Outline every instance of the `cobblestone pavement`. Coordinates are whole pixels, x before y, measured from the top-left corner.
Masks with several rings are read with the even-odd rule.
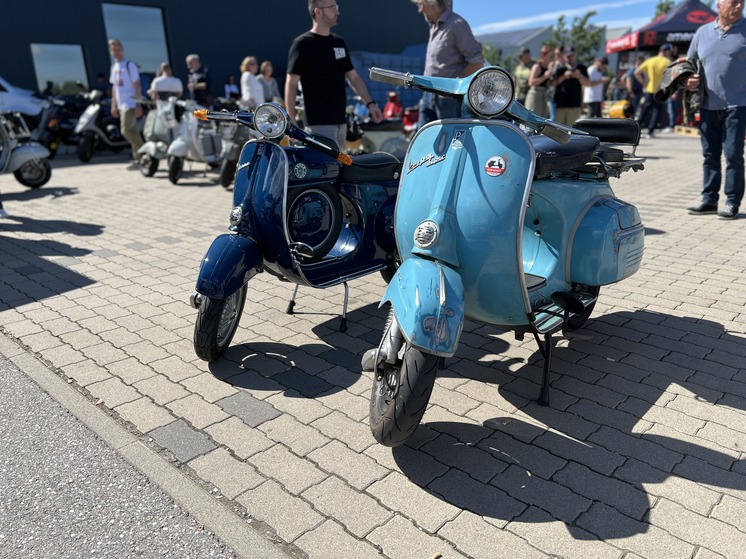
[[[592,320],[555,350],[551,408],[536,405],[542,360],[532,339],[521,342],[492,328],[468,322],[457,353],[439,377],[421,427],[407,445],[393,450],[375,445],[367,424],[370,375],[359,373],[361,353],[379,341],[384,315],[376,306],[385,286],[378,275],[352,282],[348,332],[337,332],[343,289],[302,290],[295,316],[283,314],[292,288],[264,274],[252,280],[240,330],[224,359],[209,366],[195,358],[191,340],[196,312],[187,303],[201,258],[215,235],[226,230],[231,198],[211,175],[192,174],[175,187],[161,170],[150,180],[125,167],[122,157],[98,157],[85,166],[72,159],[55,160],[52,181],[41,190],[27,191],[7,175],[0,176],[4,203],[12,218],[0,221],[0,333],[46,364],[211,492],[214,496],[282,540],[292,555],[329,558],[427,558],[440,551],[446,559],[517,557],[681,558],[746,557],[746,284],[746,220],[687,215],[683,208],[698,201],[701,159],[697,138],[670,135],[643,141],[637,153],[649,157],[646,171],[613,182],[618,197],[638,205],[648,232],[642,271],[617,285],[603,289]]]

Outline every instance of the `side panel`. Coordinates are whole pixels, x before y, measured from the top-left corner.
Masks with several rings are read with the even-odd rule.
[[[224,234],[219,236],[214,240],[201,264],[196,286],[196,291],[206,296],[216,299],[223,299],[237,290],[260,270],[262,263],[261,252],[256,244],[248,238],[238,235]]]
[[[382,301],[391,303],[399,324],[406,339],[412,346],[425,352],[440,356],[451,356],[455,353],[463,326],[464,316],[464,287],[457,272],[436,262],[412,258],[403,263],[396,273],[385,293]]]
[[[176,157],[186,157],[188,152],[188,146],[185,140],[180,137],[173,141],[170,145],[168,149],[168,155]]]

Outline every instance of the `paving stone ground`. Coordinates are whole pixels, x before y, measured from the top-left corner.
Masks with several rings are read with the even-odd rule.
[[[228,506],[250,515],[295,549],[297,557],[426,558],[440,551],[446,559],[516,557],[682,558],[746,558],[746,217],[730,221],[686,215],[685,207],[698,201],[701,160],[698,138],[665,135],[641,143],[638,153],[649,158],[646,170],[612,182],[617,196],[638,206],[647,230],[645,258],[639,274],[603,290],[591,321],[555,350],[551,407],[536,405],[542,360],[532,339],[521,342],[491,327],[468,322],[458,352],[438,378],[424,422],[406,446],[392,450],[375,444],[367,426],[370,375],[359,373],[361,353],[378,342],[385,315],[376,307],[385,285],[377,275],[352,282],[348,332],[337,332],[343,289],[303,290],[293,317],[283,313],[292,288],[264,274],[252,280],[240,329],[224,359],[209,365],[196,358],[191,341],[196,312],[188,304],[200,260],[215,235],[225,231],[232,201],[213,175],[195,167],[179,185],[171,185],[163,168],[151,179],[127,169],[122,156],[98,156],[85,166],[72,157],[57,158],[50,184],[38,190],[27,190],[7,175],[0,176],[0,191],[11,218],[0,221],[0,334],[37,357],[188,474]]]

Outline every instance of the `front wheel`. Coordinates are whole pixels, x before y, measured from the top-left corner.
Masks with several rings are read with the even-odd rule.
[[[183,167],[184,159],[180,157],[172,157],[170,160],[168,173],[169,179],[173,184],[177,184],[183,173]]]
[[[426,410],[435,381],[437,370],[441,360],[437,356],[423,353],[411,347],[406,347],[403,357],[395,367],[384,363],[381,378],[375,380],[371,391],[369,420],[372,434],[379,443],[391,447],[399,446],[409,438],[418,426]]]
[[[94,149],[94,139],[92,135],[86,132],[80,139],[77,148],[77,155],[81,162],[86,163],[90,161],[93,155]]]
[[[224,299],[216,299],[204,297],[200,304],[195,325],[193,341],[195,351],[198,357],[204,361],[211,362],[219,358],[228,348],[237,330],[244,307],[247,294],[247,284]]]
[[[158,159],[147,154],[141,154],[138,160],[138,165],[141,172],[145,177],[151,177],[155,174],[157,170],[159,165],[159,161]]]
[[[235,174],[237,165],[237,161],[233,161],[225,159],[221,162],[220,175],[220,182],[221,186],[225,188],[229,188],[234,179]]]
[[[22,185],[33,189],[41,187],[49,181],[51,177],[51,165],[47,159],[29,160],[13,173],[15,177]]]

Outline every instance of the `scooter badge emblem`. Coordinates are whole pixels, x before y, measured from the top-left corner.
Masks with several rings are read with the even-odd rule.
[[[494,177],[502,175],[505,171],[507,167],[506,161],[500,156],[494,156],[489,159],[485,165],[485,172],[490,176]]]
[[[308,169],[306,165],[303,163],[299,163],[294,164],[293,171],[294,175],[299,179],[303,179],[307,174]]]

